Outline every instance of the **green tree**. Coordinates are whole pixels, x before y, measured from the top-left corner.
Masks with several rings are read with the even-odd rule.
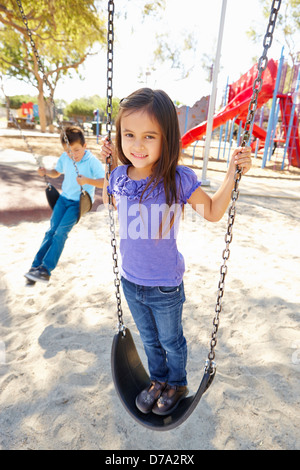
[[[82,99],[77,99],[68,104],[64,110],[64,114],[69,117],[73,117],[90,118],[92,119],[94,110],[95,109],[92,102],[85,98],[80,98]]]
[[[179,78],[180,80],[188,77],[195,64],[194,60],[190,61],[190,66],[186,67],[183,57],[188,51],[194,54],[197,48],[197,41],[193,33],[182,33],[178,41],[173,40],[165,33],[156,35],[157,45],[153,57],[154,63],[163,64],[168,61],[171,69],[177,69],[179,72]]]
[[[99,113],[100,121],[104,122],[106,119],[106,98],[102,98],[98,95],[94,95],[94,96],[86,98],[82,98],[74,100],[68,105],[64,108],[64,114],[70,118],[73,117],[82,117],[93,119],[95,110],[99,108]],[[114,120],[118,111],[119,107],[119,98],[114,97],[112,103],[113,107],[112,114],[112,119]]]
[[[35,104],[37,104],[37,97],[34,97],[30,95],[13,95],[15,96],[10,96],[8,97],[9,101],[9,105],[11,109],[19,109],[23,103],[26,103],[31,102]]]
[[[91,0],[80,1],[76,0],[69,0],[66,7],[66,0],[22,0],[23,8],[28,20],[28,24],[32,32],[34,41],[41,59],[50,88],[45,84],[25,27],[23,23],[17,3],[12,0],[0,0],[0,71],[6,74],[31,84],[37,88],[40,120],[42,132],[46,130],[46,115],[45,96],[48,96],[48,108],[54,95],[58,81],[63,77],[69,76],[72,69],[79,73],[79,67],[93,51],[93,47],[96,43],[105,44],[105,21],[100,18],[96,6],[97,1]]]
[[[118,5],[116,11],[116,16],[122,16],[127,19],[127,14],[130,9],[134,9],[140,12],[141,17],[141,21],[143,21],[148,17],[156,18],[160,16],[162,10],[164,10],[166,5],[166,0],[158,0],[150,2],[146,1],[141,2],[141,0],[119,0]]]

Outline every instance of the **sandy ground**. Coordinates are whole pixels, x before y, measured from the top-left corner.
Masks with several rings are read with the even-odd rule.
[[[0,450],[18,449],[187,450],[261,450],[297,450],[300,444],[299,417],[300,376],[299,291],[300,229],[299,221],[300,179],[299,170],[274,172],[274,164],[262,171],[256,161],[251,175],[242,178],[228,271],[216,355],[218,371],[213,384],[189,419],[175,430],[159,433],[143,428],[128,415],[120,403],[113,385],[110,367],[110,352],[117,321],[114,292],[108,215],[101,205],[101,193],[92,213],[86,215],[70,234],[60,261],[48,285],[26,286],[23,275],[28,269],[48,226],[49,213],[43,194],[44,182],[36,178],[35,163],[14,138],[0,137],[1,202],[0,211],[1,258],[0,363]],[[208,351],[227,220],[226,216],[217,224],[206,222],[187,208],[178,241],[180,249],[186,260],[184,326],[189,352],[188,366],[189,388],[193,392],[199,384]],[[211,161],[207,175],[212,182],[207,191],[213,191],[224,177],[225,163]],[[60,146],[51,139],[44,137],[34,143],[40,151],[54,157],[60,154]],[[144,357],[139,338],[123,298],[125,322],[132,332],[142,358]]]

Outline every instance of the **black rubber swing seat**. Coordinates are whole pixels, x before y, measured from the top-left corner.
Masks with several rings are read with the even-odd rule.
[[[50,207],[53,210],[56,203],[60,195],[59,191],[53,186],[49,183],[48,183],[45,191],[46,193],[47,200]]]
[[[92,206],[92,200],[88,192],[82,190],[80,195],[79,208],[79,213],[77,223],[79,222],[80,218],[91,210]]]
[[[208,389],[212,382],[215,374],[211,375],[209,372],[205,372],[199,387],[195,395],[184,398],[173,412],[173,413],[167,416],[160,416],[153,413],[144,414],[139,411],[135,404],[135,400],[138,393],[148,386],[150,382],[150,378],[144,368],[134,343],[130,330],[126,328],[124,336],[122,332],[117,333],[114,337],[112,346],[111,357],[111,367],[114,384],[119,397],[123,405],[129,414],[140,424],[153,430],[162,431],[174,429],[183,423],[192,413],[198,404],[204,392]]]
[[[91,210],[92,206],[92,201],[90,196],[88,192],[84,191],[82,191],[80,195],[79,208],[79,213],[77,222],[79,222],[80,218],[85,214]],[[51,209],[53,210],[56,203],[60,195],[59,191],[52,185],[48,182],[45,190],[48,203]]]

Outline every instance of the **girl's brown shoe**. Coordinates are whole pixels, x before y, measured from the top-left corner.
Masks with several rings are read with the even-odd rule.
[[[185,386],[172,386],[168,384],[167,385],[161,395],[152,409],[152,413],[159,415],[167,415],[172,413],[177,407],[182,399],[184,399],[188,394],[188,388]]]
[[[142,413],[146,414],[150,413],[155,403],[161,395],[167,383],[163,383],[156,381],[151,381],[150,385],[145,389],[141,392],[140,392],[136,398],[136,402],[135,402],[137,407]]]

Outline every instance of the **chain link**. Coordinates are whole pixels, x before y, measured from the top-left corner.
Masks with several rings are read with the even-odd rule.
[[[266,33],[264,37],[263,44],[264,49],[262,54],[258,62],[258,74],[253,84],[253,93],[252,98],[249,105],[247,118],[241,141],[241,146],[244,147],[249,140],[251,133],[251,128],[253,124],[255,112],[256,112],[257,106],[258,95],[261,90],[263,83],[262,75],[266,68],[268,63],[267,53],[272,43],[273,39],[273,34],[274,30],[279,9],[281,4],[281,0],[273,0],[272,6]]]
[[[108,135],[108,139],[111,140],[112,124],[112,116],[113,104],[112,106],[113,88],[112,86],[113,82],[113,55],[114,33],[114,1],[108,1],[108,21],[107,44],[108,47],[107,52],[107,104],[106,109],[107,117],[106,128]]]
[[[235,220],[236,210],[235,206],[239,196],[239,184],[242,175],[241,170],[237,168],[235,174],[234,188],[231,195],[231,204],[228,211],[228,222],[227,231],[225,235],[225,248],[222,253],[223,263],[220,269],[220,279],[218,285],[218,290],[215,308],[215,316],[213,320],[213,328],[210,345],[210,351],[208,355],[208,361],[206,361],[206,371],[209,371],[212,376],[215,372],[216,366],[214,362],[215,356],[215,349],[217,342],[217,336],[220,320],[220,315],[222,308],[221,302],[224,294],[225,283],[225,279],[227,272],[227,267],[226,262],[228,261],[230,254],[229,246],[232,241],[232,235],[233,225]],[[264,37],[263,45],[264,49],[261,57],[258,62],[258,74],[253,84],[253,94],[249,106],[245,125],[241,141],[241,146],[244,147],[250,139],[255,114],[257,107],[258,96],[263,84],[262,75],[267,66],[268,62],[267,53],[272,43],[274,30],[277,16],[281,4],[281,0],[273,0],[267,31]]]
[[[114,0],[109,0],[108,5],[108,14],[107,51],[107,103],[106,112],[107,116],[106,129],[108,136],[108,140],[111,141],[112,125],[112,117],[113,105],[112,101],[113,93],[113,54],[114,32]],[[115,276],[114,282],[115,288],[115,294],[117,302],[118,327],[119,331],[126,335],[126,328],[123,321],[123,315],[121,302],[120,281],[120,276],[118,264],[118,259],[116,235],[115,225],[114,208],[112,200],[112,195],[108,192],[108,198],[109,202],[108,207],[111,239],[113,266],[113,272]],[[112,163],[112,155],[109,155],[106,159],[107,170],[106,177],[108,181],[111,173]]]

